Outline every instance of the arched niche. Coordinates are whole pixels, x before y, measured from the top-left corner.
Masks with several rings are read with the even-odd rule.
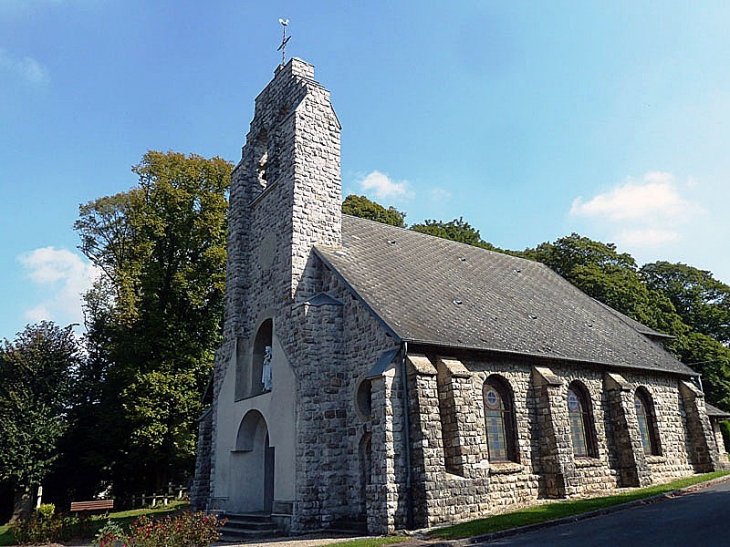
[[[244,417],[240,424],[236,439],[235,450],[239,452],[247,452],[252,451],[257,444],[261,444],[268,433],[266,422],[262,414],[257,410],[250,410]]]
[[[251,365],[251,384],[252,388],[249,396],[253,396],[270,391],[271,391],[273,378],[272,373],[273,341],[273,319],[266,319],[260,326],[255,337]]]

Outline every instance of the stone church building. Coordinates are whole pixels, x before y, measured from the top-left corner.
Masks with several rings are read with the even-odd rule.
[[[277,68],[273,79],[256,99],[254,117],[231,182],[225,338],[217,356],[208,409],[201,419],[198,458],[192,496],[196,507],[233,514],[260,512],[269,513],[280,528],[297,532],[360,522],[374,535],[485,516],[496,509],[546,498],[567,498],[618,487],[641,486],[726,466],[727,456],[715,421],[724,414],[706,405],[697,374],[662,348],[667,337],[597,302],[541,264],[341,214],[340,125],[325,88],[314,79],[314,66],[293,58]]]

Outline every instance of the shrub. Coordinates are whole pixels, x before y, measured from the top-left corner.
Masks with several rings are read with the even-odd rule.
[[[50,519],[54,516],[55,510],[55,504],[42,504],[38,506],[37,511],[40,516],[45,519]]]
[[[110,520],[99,530],[93,542],[93,546],[104,547],[131,547],[133,543],[131,538],[127,537],[122,527],[118,524]]]
[[[52,516],[47,518],[42,516],[38,513],[33,513],[28,519],[21,519],[9,525],[10,530],[16,543],[23,544],[45,543],[56,542],[71,539],[73,524],[70,518],[65,517]]]
[[[70,525],[70,531],[71,537],[88,538],[93,537],[94,533],[94,525],[92,516],[87,514],[83,514],[78,517],[72,517],[66,518]]]
[[[81,518],[56,515],[55,508],[51,503],[39,507],[38,511],[33,513],[29,518],[19,520],[9,525],[9,529],[16,543],[23,545],[28,544],[50,543],[61,541],[67,541],[74,537],[90,537],[92,528],[91,518],[87,516]]]
[[[131,526],[130,534],[134,547],[207,547],[219,538],[221,528],[225,523],[225,519],[220,520],[214,515],[207,515],[203,513],[184,512],[174,517],[167,516],[156,520],[143,516]]]

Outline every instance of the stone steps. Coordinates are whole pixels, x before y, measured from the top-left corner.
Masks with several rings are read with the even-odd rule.
[[[223,528],[219,541],[234,543],[254,539],[260,539],[278,536],[281,534],[272,521],[271,515],[266,513],[251,513],[247,514],[227,514],[223,516],[228,520]]]

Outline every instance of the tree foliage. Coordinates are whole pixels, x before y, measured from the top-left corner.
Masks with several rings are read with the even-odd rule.
[[[730,411],[730,349],[711,337],[698,332],[689,330],[688,332],[679,336],[669,345],[669,349],[675,353],[680,359],[702,375],[703,389],[708,400],[712,403],[725,410]]]
[[[500,250],[481,238],[480,233],[461,217],[448,222],[432,220],[427,220],[421,224],[415,224],[410,227],[411,230],[454,241],[490,250]]]
[[[371,200],[364,196],[359,196],[352,194],[346,197],[342,205],[342,212],[346,214],[379,222],[399,227],[405,227],[405,221],[406,213],[401,212],[392,206],[387,208]]]
[[[28,325],[12,342],[5,339],[0,347],[0,436],[3,446],[0,452],[0,482],[8,480],[17,492],[25,492],[33,485],[39,485],[48,474],[59,453],[58,444],[66,426],[66,415],[73,378],[81,360],[79,346],[70,326],[62,329],[51,322],[44,321],[34,325]]]
[[[133,169],[139,183],[129,191],[98,199],[80,207],[80,217],[74,225],[81,239],[81,250],[104,274],[85,298],[89,358],[80,374],[84,381],[79,390],[84,398],[76,418],[89,427],[87,434],[96,441],[93,452],[83,455],[88,460],[97,460],[121,489],[125,481],[149,484],[166,481],[169,473],[189,470],[194,460],[195,425],[200,409],[200,399],[211,372],[215,348],[219,345],[225,281],[227,197],[232,164],[219,158],[206,159],[199,156],[149,151]],[[96,417],[95,423],[89,423],[89,414]]]
[[[648,287],[661,292],[667,296],[684,322],[700,333],[707,335],[724,344],[730,343],[730,287],[714,278],[711,273],[681,263],[673,264],[661,261],[644,265],[641,270]]]

